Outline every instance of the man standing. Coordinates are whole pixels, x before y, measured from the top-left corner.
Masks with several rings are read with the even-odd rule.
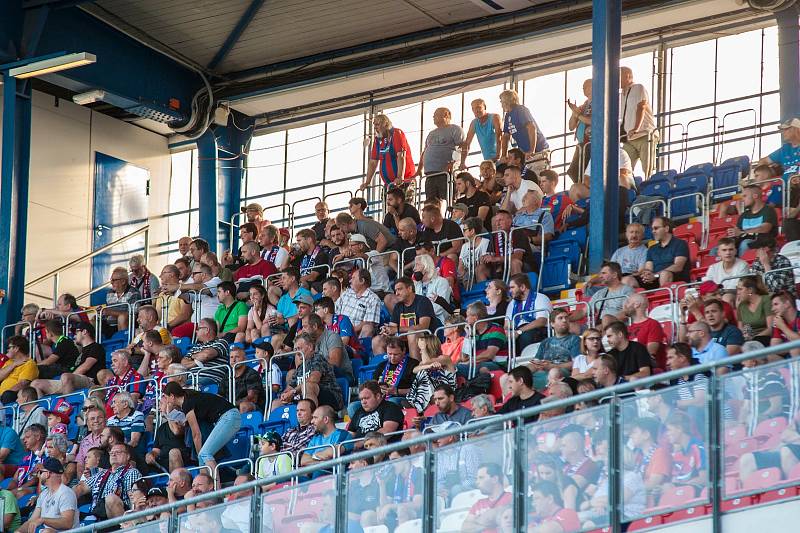
[[[629,340],[627,327],[623,322],[617,321],[607,326],[604,330],[608,344],[612,347],[607,353],[614,358],[618,374],[622,376],[628,381],[649,376],[652,372],[652,357],[643,345]]]
[[[538,174],[549,167],[549,146],[546,138],[533,117],[529,109],[520,103],[518,94],[513,90],[505,90],[499,96],[502,108],[504,112],[501,159],[507,156],[510,141],[512,137],[516,143],[517,147],[525,153],[525,165]]]
[[[797,174],[800,170],[800,118],[794,117],[778,125],[783,137],[784,143],[780,148],[759,161],[759,164],[778,164],[782,166],[784,171],[784,176],[788,175]]]
[[[321,242],[326,236],[324,231],[329,220],[329,207],[325,201],[315,203],[315,214],[317,221],[311,228],[315,234],[317,242]]]
[[[461,146],[461,162],[459,168],[463,170],[466,168],[466,161],[472,141],[477,136],[483,159],[491,161],[495,161],[499,159],[502,147],[502,128],[499,114],[487,113],[486,104],[483,99],[476,99],[471,102],[471,107],[475,117],[471,122],[464,142]]]
[[[644,175],[645,179],[649,178],[654,171],[656,161],[655,152],[659,137],[649,100],[649,95],[647,90],[642,84],[634,83],[632,70],[628,67],[620,67],[620,83],[621,89],[619,109],[621,122],[621,139],[624,149],[630,157],[632,166],[636,166],[637,161],[641,160]]]
[[[39,475],[44,487],[36,502],[36,506],[29,520],[21,525],[17,531],[23,533],[34,533],[40,531],[46,532],[53,531],[63,531],[79,527],[79,515],[76,494],[66,485],[62,484],[62,476],[64,472],[64,467],[58,459],[49,457],[44,459]]]
[[[413,199],[413,179],[416,171],[410,148],[404,132],[398,128],[394,128],[388,116],[380,114],[374,117],[373,124],[375,135],[370,148],[370,156],[364,182],[359,187],[359,192],[367,189],[370,185],[377,169],[386,188],[397,187],[403,189],[408,200]]]
[[[452,170],[453,164],[458,158],[457,151],[464,142],[464,133],[461,127],[451,123],[451,113],[449,109],[442,107],[434,110],[433,119],[435,127],[427,136],[419,167],[415,175],[420,177],[426,174],[425,183],[426,200],[436,198],[447,201],[448,197],[448,173]]]

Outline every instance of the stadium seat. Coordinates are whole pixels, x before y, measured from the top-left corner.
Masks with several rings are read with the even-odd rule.
[[[350,386],[347,378],[343,377],[338,377],[340,378],[336,378],[337,383],[342,391],[342,397],[346,405],[349,401],[350,395]]]
[[[661,197],[666,199],[669,195],[672,189],[672,185],[670,181],[665,178],[654,177],[644,182],[640,188],[639,195],[648,196],[654,196]]]
[[[681,221],[701,214],[701,210],[700,206],[702,202],[695,193],[700,192],[691,187],[677,187],[669,192],[669,201],[670,217],[672,221]]]
[[[262,434],[269,430],[275,430],[281,435],[290,427],[297,425],[296,409],[296,405],[292,404],[288,404],[275,409],[269,414],[267,421],[259,425],[259,431]]]
[[[744,438],[725,446],[724,449],[726,465],[736,460],[744,454],[750,452],[756,451],[758,448],[758,440],[755,438]]]
[[[765,450],[770,450],[781,443],[781,434],[788,424],[786,418],[782,417],[775,417],[770,419],[765,420],[758,424],[753,434],[759,443],[759,448]]]
[[[503,396],[502,388],[500,382],[500,377],[506,373],[501,370],[490,371],[492,378],[489,390],[489,394],[493,395],[496,400],[502,400]]]
[[[254,411],[242,414],[242,428],[247,427],[251,428],[254,435],[259,431],[259,427],[263,422],[263,414],[259,411]]]
[[[542,278],[540,292],[549,295],[558,294],[563,290],[570,288],[570,261],[568,257],[562,256],[548,257],[544,260],[542,270]]]
[[[474,489],[457,494],[453,499],[451,503],[451,508],[469,508],[475,503],[483,497],[480,490]]]
[[[588,231],[587,226],[581,226],[583,227],[573,228],[560,233],[551,243],[551,247],[553,243],[572,240],[578,243],[582,252],[585,251],[588,237]]]
[[[729,426],[725,428],[724,433],[724,441],[726,445],[736,444],[735,443],[740,440],[746,438],[746,427],[742,424],[736,424],[738,425]]]
[[[192,345],[192,339],[185,337],[179,337],[173,339],[173,344],[181,350],[181,354],[185,356],[189,349]]]
[[[371,362],[370,364],[361,366],[358,373],[358,380],[359,384],[372,379],[374,372],[381,360],[377,360],[373,363]]]
[[[710,176],[712,171],[714,167],[712,163],[708,162],[693,165],[688,168],[680,175],[675,178],[676,184],[681,175],[697,174],[706,176]]]
[[[731,164],[725,161],[723,164],[713,169],[711,173],[711,200],[715,203],[720,200],[728,199],[734,196],[738,191],[739,181],[743,173],[743,168],[738,164]]]
[[[654,515],[656,516],[652,516],[632,521],[628,525],[627,530],[628,532],[635,531],[639,531],[651,528],[656,527],[663,524],[663,517],[659,515]]]
[[[250,457],[250,444],[251,428],[245,428],[238,431],[227,445],[228,450],[231,455],[230,460],[244,459]]]
[[[219,390],[219,384],[215,383],[210,383],[201,386],[201,391],[206,393],[213,394],[218,394]]]
[[[469,508],[464,509],[458,508],[460,509],[450,509],[446,510],[440,514],[440,524],[437,530],[438,533],[454,533],[461,532],[463,523],[469,512]]]
[[[743,481],[742,490],[746,492],[749,492],[766,489],[779,484],[782,476],[779,468],[773,467],[758,470],[750,475]]]
[[[395,528],[394,533],[417,533],[422,530],[422,523],[421,519],[413,519],[400,524]]]
[[[661,181],[665,181],[670,184],[670,186],[674,184],[676,176],[679,175],[677,171],[673,169],[662,170],[651,175],[649,179],[643,181],[639,186],[640,194],[645,194],[641,192],[642,186],[654,180]]]
[[[673,236],[689,240],[693,239],[695,242],[700,243],[703,235],[703,227],[702,223],[696,222],[689,222],[676,227],[673,232]]]
[[[553,259],[557,257],[563,257],[568,258],[572,271],[576,272],[579,271],[581,260],[581,248],[579,242],[569,239],[571,240],[551,241],[548,248],[548,256],[545,260],[546,263],[548,259]]]
[[[695,497],[695,488],[692,486],[672,486],[664,490],[659,500],[659,507],[664,508],[669,508],[682,507],[695,501],[698,501],[702,498]]]

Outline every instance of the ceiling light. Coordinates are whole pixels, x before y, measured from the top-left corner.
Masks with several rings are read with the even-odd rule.
[[[77,67],[95,63],[96,59],[96,55],[85,52],[80,52],[34,62],[26,65],[10,69],[8,72],[10,76],[20,79],[24,79],[43,75]]]

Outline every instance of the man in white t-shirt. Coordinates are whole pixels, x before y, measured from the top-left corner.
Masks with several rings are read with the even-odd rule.
[[[219,305],[219,301],[217,297],[217,287],[222,281],[219,277],[213,276],[211,268],[207,265],[197,262],[192,270],[192,283],[181,283],[180,288],[181,298],[194,305],[195,294],[191,291],[198,291],[200,302],[199,310],[201,315],[197,318],[193,313],[191,322],[193,323],[205,318],[214,318],[214,315]]]
[[[724,237],[719,240],[717,244],[717,253],[718,261],[710,266],[702,279],[703,281],[710,280],[722,286],[722,299],[735,307],[736,292],[738,277],[748,273],[749,271],[749,264],[736,256],[737,252],[736,242],[734,238]]]
[[[537,191],[541,196],[545,196],[540,186],[532,181],[522,179],[521,168],[511,165],[506,167],[504,174],[504,181],[507,189],[504,197],[501,203],[501,209],[507,210],[512,214],[523,207],[523,198],[528,191],[532,189]]]
[[[628,67],[620,67],[620,83],[621,89],[620,102],[621,140],[623,144],[623,148],[631,158],[632,167],[635,167],[637,161],[641,160],[645,180],[653,173],[656,161],[655,150],[659,138],[654,119],[648,92],[642,84],[634,83],[632,70]]]
[[[39,476],[45,487],[37,499],[35,508],[29,520],[22,524],[17,531],[23,533],[34,533],[40,526],[45,530],[64,531],[78,527],[79,523],[79,515],[76,495],[72,489],[62,483],[63,466],[59,460],[52,457],[46,457],[42,463],[42,469]]]

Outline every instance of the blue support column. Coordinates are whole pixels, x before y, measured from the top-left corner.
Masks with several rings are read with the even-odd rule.
[[[20,82],[7,75],[3,75],[2,159],[0,189],[0,288],[6,289],[7,295],[0,306],[0,326],[19,320],[19,310],[24,302],[24,287],[26,250],[30,149],[31,117],[31,91],[29,82]]]
[[[800,50],[798,16],[797,8],[793,7],[776,13],[778,26],[779,70],[780,104],[780,120],[786,120],[800,115]]]
[[[605,258],[609,258],[618,245],[619,193],[618,189],[619,155],[619,65],[621,34],[621,0],[593,0],[592,62],[593,68],[592,97],[591,170],[590,194],[589,249],[589,272],[597,272]]]
[[[212,251],[218,252],[217,225],[217,207],[218,189],[217,166],[217,141],[213,131],[209,128],[197,141],[199,165],[198,185],[199,207],[199,236],[207,240]]]
[[[245,174],[247,156],[246,153],[253,135],[254,125],[253,119],[235,111],[231,110],[227,126],[216,130],[218,146],[219,168],[219,240],[221,249],[236,248],[236,243],[230,243],[230,222],[234,214],[240,212],[242,193],[242,185]]]

